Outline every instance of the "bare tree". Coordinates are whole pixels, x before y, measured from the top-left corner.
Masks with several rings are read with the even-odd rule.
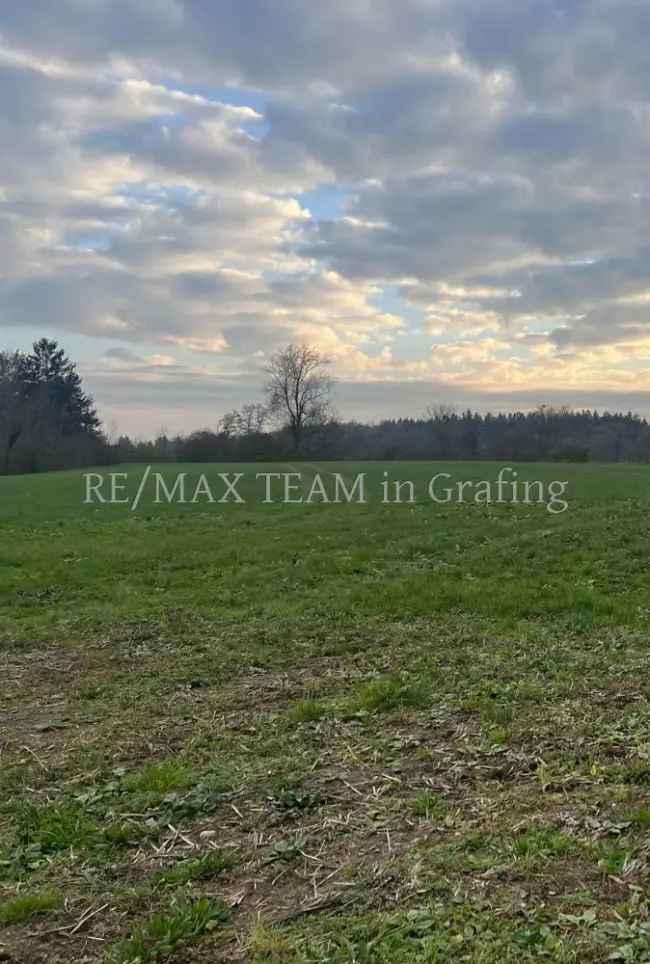
[[[453,450],[453,435],[456,428],[457,416],[455,405],[443,403],[435,403],[428,406],[426,410],[426,418],[429,423],[435,445],[434,456],[438,458],[449,458]]]
[[[265,406],[260,403],[251,403],[243,406],[239,413],[240,417],[240,421],[241,431],[244,436],[248,436],[262,433],[269,414]]]
[[[427,406],[425,413],[427,419],[432,422],[441,421],[448,421],[454,418],[457,413],[456,407],[452,404],[440,403],[434,403]]]
[[[326,423],[331,416],[330,395],[333,383],[326,369],[331,361],[315,350],[303,344],[291,344],[272,356],[265,370],[269,378],[266,388],[269,413],[285,422],[291,434],[295,450],[299,452],[305,429]]]
[[[239,410],[234,410],[228,413],[221,419],[220,428],[225,434],[234,437],[248,437],[261,434],[269,415],[267,408],[259,403],[250,403],[245,405]]]

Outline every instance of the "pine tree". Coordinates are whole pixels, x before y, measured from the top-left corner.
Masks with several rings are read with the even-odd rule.
[[[21,377],[26,397],[41,408],[43,415],[55,423],[60,432],[65,435],[81,433],[96,434],[100,424],[92,399],[83,391],[81,378],[75,366],[56,342],[43,338],[34,343],[32,352],[23,358]]]

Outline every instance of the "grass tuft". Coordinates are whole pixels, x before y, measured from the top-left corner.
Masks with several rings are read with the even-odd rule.
[[[198,940],[202,935],[227,919],[227,910],[222,903],[203,898],[195,902],[182,901],[172,905],[169,910],[157,914],[134,931],[131,936],[114,947],[108,957],[109,964],[147,964],[168,958],[181,948]]]
[[[650,826],[650,810],[644,808],[633,812],[629,817],[630,822],[638,826],[645,827]]]
[[[61,895],[51,890],[45,890],[36,893],[20,895],[13,898],[0,905],[0,923],[8,925],[21,923],[39,915],[45,914],[59,908],[63,902]]]
[[[403,708],[420,708],[427,704],[429,695],[427,689],[421,684],[417,684],[401,676],[391,675],[375,679],[361,687],[350,705],[353,711],[360,712],[377,713],[388,712]]]
[[[23,803],[18,812],[17,819],[19,841],[26,847],[36,847],[43,853],[51,853],[72,848],[82,848],[99,835],[98,828],[77,805],[66,803],[56,806],[39,806],[29,803]]]
[[[169,869],[156,873],[154,877],[154,884],[165,887],[180,885],[194,881],[212,878],[222,873],[230,867],[230,861],[219,852],[210,852],[197,859],[186,860]]]
[[[329,708],[327,704],[321,700],[311,698],[300,701],[293,706],[289,711],[288,715],[290,720],[295,723],[306,722],[316,722],[324,718],[329,713]]]
[[[535,827],[524,831],[515,838],[513,848],[517,857],[526,859],[545,858],[561,858],[575,855],[581,851],[580,843],[573,838],[551,828]]]
[[[126,775],[122,782],[124,789],[130,792],[157,795],[163,795],[170,792],[189,788],[195,781],[195,775],[189,767],[175,760],[170,760],[159,764],[150,764],[140,771]]]
[[[430,820],[443,818],[448,810],[438,794],[428,791],[420,794],[410,801],[410,808],[415,815]]]

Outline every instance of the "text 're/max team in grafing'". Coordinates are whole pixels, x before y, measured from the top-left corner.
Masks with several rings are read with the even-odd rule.
[[[295,504],[334,503],[350,503],[365,504],[376,501],[386,504],[413,504],[421,498],[437,504],[473,504],[477,506],[497,504],[544,504],[551,514],[566,512],[569,503],[564,498],[568,485],[567,481],[520,480],[518,471],[508,466],[502,467],[495,480],[454,480],[450,473],[442,471],[435,474],[423,485],[408,479],[393,479],[387,469],[381,481],[368,482],[368,473],[362,472],[352,476],[339,473],[259,472],[249,475],[244,472],[220,472],[210,475],[204,473],[191,477],[186,472],[176,473],[172,478],[147,466],[139,478],[135,494],[130,496],[129,472],[84,473],[84,503],[91,504],[127,505],[136,510],[146,490],[153,504],[243,504],[250,502]],[[240,488],[248,479],[253,480],[253,490]]]

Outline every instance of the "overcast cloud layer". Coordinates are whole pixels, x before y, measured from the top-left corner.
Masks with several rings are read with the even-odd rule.
[[[36,0],[5,6],[0,16],[0,325],[3,347],[25,346],[41,332],[54,336],[75,356],[107,422],[125,431],[179,430],[213,423],[226,409],[259,396],[265,356],[290,340],[305,340],[331,355],[339,385],[337,404],[344,415],[417,414],[435,398],[492,409],[546,401],[650,409],[650,5],[644,0],[334,0],[319,5],[295,0]]]

